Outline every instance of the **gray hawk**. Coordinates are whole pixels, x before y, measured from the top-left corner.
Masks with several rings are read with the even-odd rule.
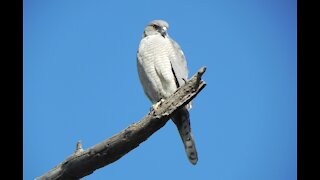
[[[170,25],[166,21],[160,20],[153,20],[145,28],[142,37],[137,54],[137,63],[139,78],[145,93],[154,106],[171,95],[181,86],[185,84],[185,82],[188,78],[188,72],[186,59],[180,47],[177,42],[170,38],[167,31]],[[188,105],[179,110],[173,115],[172,119],[178,130],[184,145],[187,156],[190,162],[194,165],[198,162],[198,157],[193,136],[191,132],[190,122],[188,109],[192,106]]]

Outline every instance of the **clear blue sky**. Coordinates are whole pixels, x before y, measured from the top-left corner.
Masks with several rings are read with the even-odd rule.
[[[32,179],[45,173],[74,152],[76,141],[81,140],[85,149],[90,147],[113,135],[146,115],[151,105],[144,94],[138,78],[136,64],[136,53],[144,27],[150,21],[156,19],[164,19],[170,24],[169,35],[180,44],[187,58],[190,74],[194,74],[201,66],[207,66],[207,71],[203,78],[207,82],[207,86],[194,101],[191,112],[191,123],[199,155],[198,165],[193,166],[188,162],[181,140],[175,127],[171,121],[142,144],[118,161],[97,171],[83,179],[89,180],[106,179],[151,179],[155,180],[172,179],[251,180],[292,180],[297,179],[297,9],[296,1],[282,0],[212,0],[182,1],[164,0],[160,1],[106,0],[24,0],[23,13],[23,142],[23,179]]]

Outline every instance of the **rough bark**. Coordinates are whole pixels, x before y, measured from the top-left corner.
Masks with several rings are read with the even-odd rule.
[[[206,83],[200,79],[207,68],[203,67],[189,80],[172,95],[161,103],[156,109],[152,109],[145,117],[138,122],[131,125],[122,131],[108,139],[101,142],[86,150],[83,150],[80,142],[77,143],[76,151],[64,161],[40,177],[35,179],[39,180],[51,179],[56,180],[72,180],[79,179],[92,173],[96,170],[116,161],[143,142],[155,132],[165,125],[166,123],[178,108],[182,107],[187,104],[205,87]]]

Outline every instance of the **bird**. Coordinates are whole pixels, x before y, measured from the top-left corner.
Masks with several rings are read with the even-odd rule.
[[[139,78],[145,94],[151,102],[154,108],[171,95],[180,87],[185,84],[188,79],[188,70],[186,58],[179,44],[171,38],[168,33],[169,25],[165,20],[153,20],[146,25],[144,29],[137,53],[137,66]],[[177,110],[171,118],[177,128],[184,146],[187,157],[191,164],[196,165],[198,160],[198,156],[193,135],[191,129],[189,111],[191,107],[191,102],[189,104]]]

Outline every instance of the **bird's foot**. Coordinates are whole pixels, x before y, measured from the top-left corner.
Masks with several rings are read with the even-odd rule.
[[[163,99],[159,99],[161,100],[156,103],[152,105],[152,109],[155,110],[157,110],[162,103],[162,102],[166,101]]]

